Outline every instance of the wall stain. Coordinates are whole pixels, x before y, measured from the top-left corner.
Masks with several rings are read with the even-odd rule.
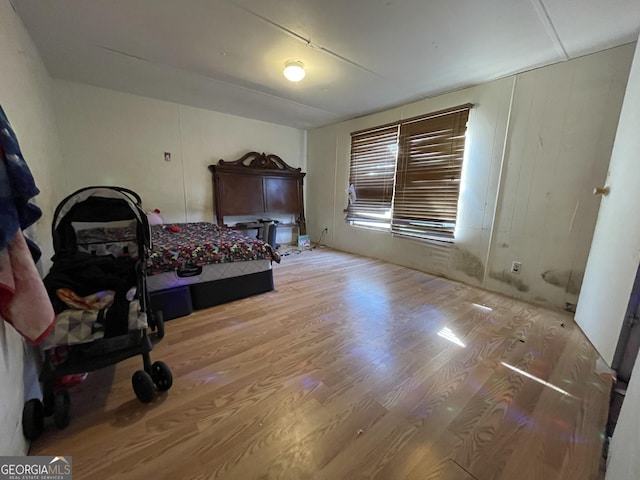
[[[505,270],[499,272],[493,271],[489,273],[489,277],[496,280],[511,286],[515,288],[521,292],[525,292],[529,291],[529,286],[525,284],[522,280],[511,274]]]
[[[472,277],[482,282],[484,275],[484,268],[483,264],[479,258],[473,254],[463,249],[457,249],[454,259],[454,269],[459,270]]]
[[[547,270],[540,275],[546,283],[562,288],[568,293],[573,294],[579,294],[583,279],[584,273],[576,272],[569,270]]]

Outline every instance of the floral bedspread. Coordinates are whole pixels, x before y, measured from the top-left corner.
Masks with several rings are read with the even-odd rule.
[[[244,236],[231,229],[220,228],[210,222],[157,225],[151,226],[152,249],[147,262],[147,272],[151,275],[174,270],[182,266],[201,266],[206,264],[244,261],[264,259],[275,260],[275,254],[269,245],[261,240]]]

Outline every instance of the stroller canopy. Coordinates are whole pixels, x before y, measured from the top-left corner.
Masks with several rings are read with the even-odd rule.
[[[136,238],[141,251],[151,249],[150,231],[147,217],[141,206],[141,199],[137,193],[123,187],[103,186],[92,186],[83,188],[73,193],[60,202],[54,214],[52,225],[53,246],[56,255],[74,254],[77,250],[76,233],[77,224],[98,228],[102,228],[118,225],[118,222],[136,222]]]

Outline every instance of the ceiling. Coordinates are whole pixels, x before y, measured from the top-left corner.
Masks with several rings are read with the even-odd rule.
[[[378,111],[431,96],[635,41],[640,33],[640,0],[171,0],[10,0],[35,42],[52,77],[59,78],[304,129],[312,128]],[[285,62],[292,59],[303,61],[308,76],[298,84],[289,83],[281,74]]]

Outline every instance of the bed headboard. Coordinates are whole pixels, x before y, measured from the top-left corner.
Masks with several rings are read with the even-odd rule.
[[[292,168],[277,155],[254,152],[249,152],[237,160],[231,162],[220,160],[217,165],[209,165],[208,169],[212,172],[214,205],[218,226],[225,226],[224,216],[238,216],[255,215],[259,218],[267,214],[293,214],[301,234],[306,234],[306,223],[304,214],[303,181],[305,175],[300,168]]]

